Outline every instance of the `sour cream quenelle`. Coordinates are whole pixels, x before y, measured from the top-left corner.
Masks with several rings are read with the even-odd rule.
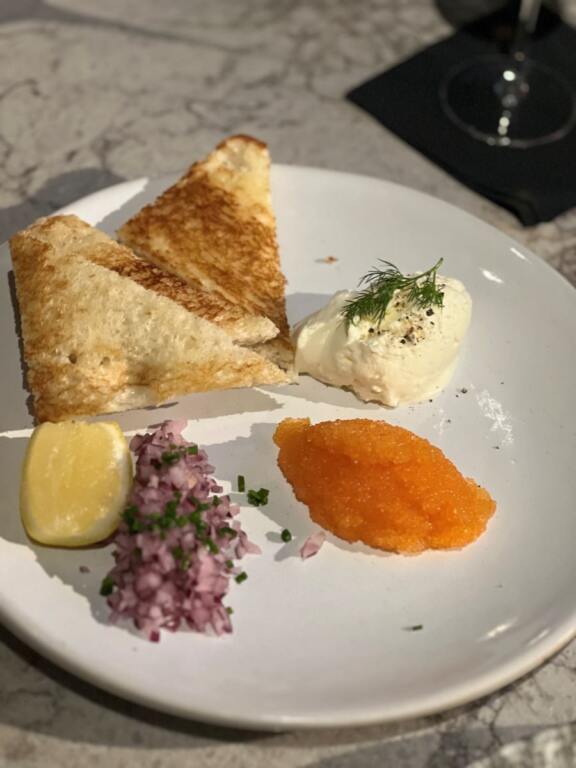
[[[443,293],[442,306],[422,307],[412,301],[405,290],[395,290],[381,322],[361,317],[347,325],[342,314],[344,308],[357,294],[347,291],[337,292],[325,307],[302,321],[293,332],[296,351],[295,364],[298,373],[306,373],[323,382],[336,386],[349,387],[363,400],[375,400],[389,406],[415,402],[434,397],[447,385],[454,371],[460,347],[470,323],[472,301],[464,285],[455,279],[438,276],[436,280],[437,289]]]

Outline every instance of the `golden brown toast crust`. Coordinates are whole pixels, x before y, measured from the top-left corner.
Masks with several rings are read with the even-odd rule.
[[[287,381],[284,372],[255,353],[235,345],[226,333],[165,295],[149,290],[126,273],[125,267],[134,257],[128,250],[74,216],[57,216],[40,220],[11,239],[10,244],[21,316],[24,352],[38,420],[59,420],[154,404],[191,392]]]
[[[199,283],[185,282],[175,275],[159,268],[150,262],[135,255],[126,246],[114,250],[106,249],[101,258],[98,248],[89,256],[91,261],[113,270],[120,275],[131,279],[143,287],[176,302],[189,311],[215,324],[230,335],[232,339],[244,345],[250,345],[263,342],[277,335],[277,330],[272,323],[266,324],[263,319],[256,328],[251,324],[246,322],[246,315],[240,308],[217,295],[203,289]]]
[[[160,267],[177,275],[185,281],[198,281],[209,291],[219,293],[248,314],[262,314],[274,322],[283,337],[290,338],[285,308],[285,279],[281,271],[269,182],[270,160],[266,144],[248,136],[235,136],[224,141],[204,160],[194,164],[178,182],[167,190],[152,204],[145,207],[118,231],[119,239]]]

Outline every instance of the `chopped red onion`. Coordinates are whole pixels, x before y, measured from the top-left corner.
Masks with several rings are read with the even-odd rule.
[[[324,531],[317,531],[317,532],[309,536],[304,543],[300,550],[300,555],[302,559],[306,559],[317,554],[325,541],[326,535]]]
[[[222,489],[211,476],[214,471],[205,452],[185,440],[181,433],[187,422],[166,421],[153,433],[133,436],[130,446],[136,455],[136,472],[130,497],[120,525],[114,537],[114,566],[103,583],[103,593],[108,594],[108,604],[112,610],[111,619],[128,618],[154,642],[160,640],[160,628],[175,631],[184,625],[196,631],[220,634],[233,631],[228,610],[223,604],[232,577],[241,575],[241,570],[232,561],[250,553],[260,553],[259,547],[251,542],[234,517],[238,512],[237,506],[231,504],[228,496],[218,496]]]

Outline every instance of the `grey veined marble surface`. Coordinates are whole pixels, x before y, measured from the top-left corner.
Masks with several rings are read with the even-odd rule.
[[[269,142],[275,161],[325,167],[373,175],[414,187],[458,205],[524,242],[576,284],[576,210],[532,229],[522,229],[511,215],[471,192],[394,137],[342,98],[347,89],[451,32],[451,27],[431,0],[1,0],[0,15],[0,241],[35,217],[120,180],[180,170],[230,132],[250,132]],[[576,643],[530,676],[478,703],[428,719],[362,729],[271,735],[224,730],[178,720],[127,704],[59,671],[0,629],[0,766],[107,767],[284,768],[290,766],[322,768],[457,768],[468,766],[572,765],[572,729],[546,730],[576,720]],[[576,22],[576,3],[564,5],[564,16]],[[544,750],[547,762],[528,762]],[[474,13],[472,0],[460,5]]]

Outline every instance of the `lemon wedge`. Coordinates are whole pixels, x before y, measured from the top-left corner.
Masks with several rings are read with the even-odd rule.
[[[128,444],[118,424],[111,422],[90,423],[78,422],[47,423],[36,428],[29,443],[23,467],[20,495],[21,520],[29,536],[39,543],[67,547],[85,546],[101,541],[109,536],[118,525],[132,483],[132,464]]]

